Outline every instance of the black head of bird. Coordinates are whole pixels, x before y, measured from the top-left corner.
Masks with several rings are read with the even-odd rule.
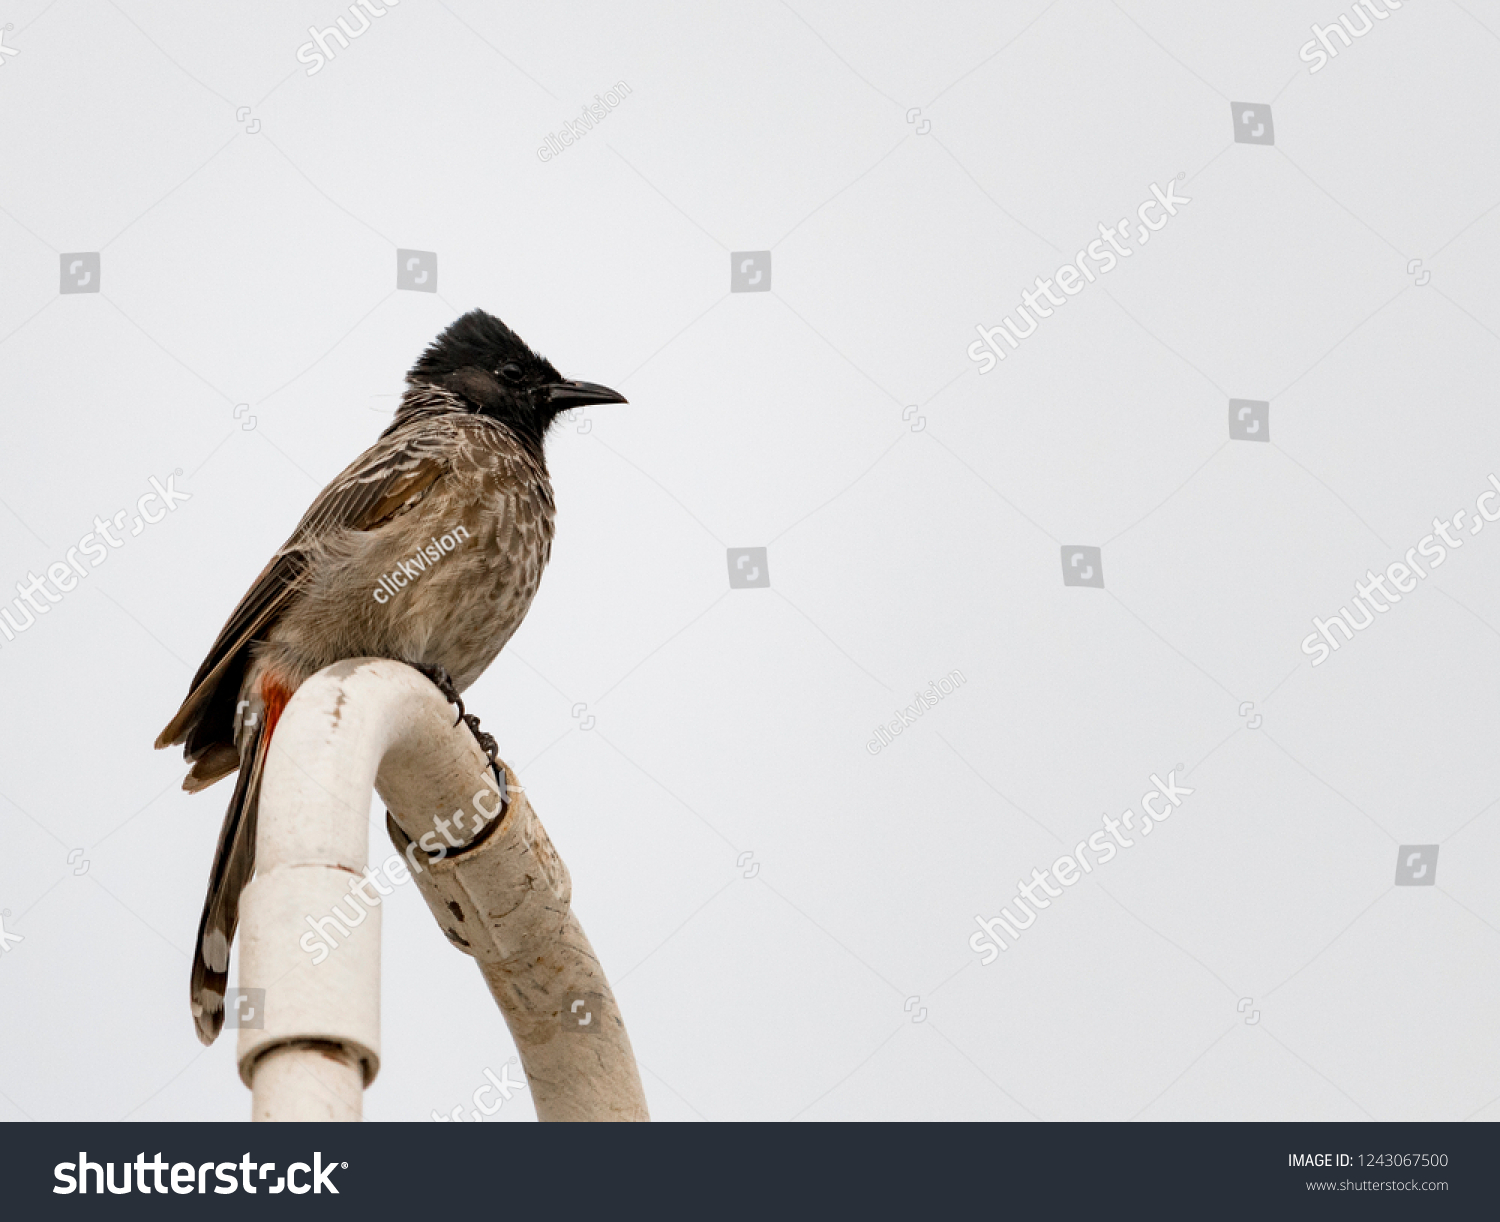
[[[627,402],[623,395],[602,385],[564,379],[551,363],[528,346],[498,318],[481,310],[472,310],[450,325],[426,350],[406,376],[410,384],[430,383],[460,396],[472,411],[496,419],[538,449],[547,431],[560,414],[572,408],[595,404]]]

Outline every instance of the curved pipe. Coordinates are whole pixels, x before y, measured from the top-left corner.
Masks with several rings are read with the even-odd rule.
[[[379,906],[341,935],[327,927],[335,946],[315,964],[308,946],[313,924],[349,897],[368,864],[368,819],[372,788],[388,805],[387,828],[439,925],[455,946],[475,958],[516,1042],[540,1120],[649,1120],[631,1044],[607,980],[571,907],[569,874],[514,778],[502,786],[466,725],[454,726],[453,709],[426,678],[401,662],[356,658],[328,667],[302,684],[280,717],[265,766],[257,836],[257,874],[242,896],[240,988],[264,989],[258,1021],[239,1028],[238,1060],[241,1077],[252,1089],[255,1120],[358,1120],[363,1092],[379,1070]]]

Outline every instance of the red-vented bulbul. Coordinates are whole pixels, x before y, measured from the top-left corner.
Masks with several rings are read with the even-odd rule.
[[[238,770],[239,776],[221,829],[200,925],[191,982],[191,1006],[199,1039],[209,1045],[221,1030],[230,946],[236,930],[240,894],[253,875],[258,791],[268,747],[284,705],[305,679],[342,658],[373,656],[402,660],[430,675],[452,700],[479,677],[518,628],[537,589],[554,534],[554,503],[542,446],[548,429],[561,412],[580,405],[625,402],[622,395],[599,385],[568,380],[495,317],[476,309],[454,322],[414,364],[394,420],[377,442],[326,487],[235,609],[193,679],[185,702],[155,742],[158,748],[182,743],[191,768],[183,787],[193,793]]]

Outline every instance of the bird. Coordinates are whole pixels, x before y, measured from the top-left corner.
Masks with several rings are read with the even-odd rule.
[[[497,317],[476,308],[457,319],[426,348],[411,368],[393,419],[378,440],[325,487],[234,609],[190,683],[188,695],[154,744],[159,749],[181,744],[190,767],[182,787],[192,793],[239,772],[217,842],[190,975],[190,1004],[198,1039],[209,1046],[223,1028],[228,962],[242,892],[254,874],[257,807],[265,761],[280,715],[301,683],[324,667],[350,657],[383,657],[408,663],[435,682],[493,757],[493,741],[464,710],[460,695],[485,671],[519,627],[535,595],[552,548],[555,507],[544,450],[545,437],[561,413],[585,405],[628,402],[622,394],[598,384],[567,380]]]

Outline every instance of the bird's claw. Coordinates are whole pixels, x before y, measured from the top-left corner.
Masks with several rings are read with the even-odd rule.
[[[492,764],[498,763],[498,749],[496,741],[493,736],[481,729],[480,722],[478,715],[466,714],[461,717],[462,721],[468,725],[477,742]]]
[[[458,718],[453,725],[467,724],[476,741],[486,756],[495,775],[501,797],[501,811],[505,811],[509,799],[508,778],[498,755],[498,746],[494,737],[482,729],[478,715],[468,714],[450,675],[443,667],[424,663],[410,663],[414,668],[436,686],[442,695],[451,703],[458,706]]]
[[[498,747],[494,737],[482,729],[477,715],[466,714],[462,719],[468,726],[476,741],[486,756],[495,778],[500,800],[499,810],[502,817],[508,808],[509,802],[509,783],[505,768],[498,756]]]

